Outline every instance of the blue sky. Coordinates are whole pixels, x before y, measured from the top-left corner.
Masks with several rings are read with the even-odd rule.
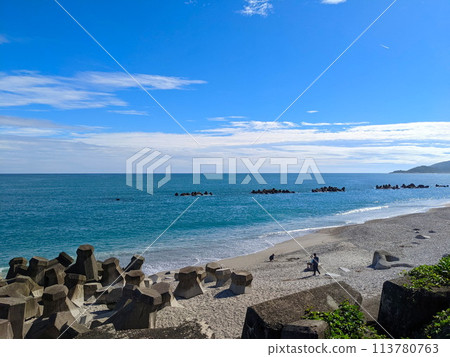
[[[228,0],[112,1],[60,0],[60,4],[178,121],[195,138],[197,143],[163,110],[53,1],[0,1],[0,172],[124,172],[126,158],[147,145],[175,157],[175,171],[189,171],[192,156],[252,157],[313,157],[323,172],[379,172],[448,160],[450,156],[449,26],[450,4],[447,0],[398,0],[276,123],[272,122],[348,47],[394,0]]]

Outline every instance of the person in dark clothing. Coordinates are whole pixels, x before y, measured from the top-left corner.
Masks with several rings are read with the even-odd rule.
[[[270,255],[269,260],[271,263],[274,259],[275,255],[273,253],[272,255]]]
[[[314,274],[313,274],[315,277],[316,273],[317,272],[320,276],[320,272],[318,268],[319,264],[319,258],[316,253],[313,254],[312,265]]]

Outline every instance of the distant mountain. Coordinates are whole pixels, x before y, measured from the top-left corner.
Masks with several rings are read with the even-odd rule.
[[[399,170],[391,172],[392,173],[450,173],[450,161],[446,161],[427,166],[420,166],[413,168],[409,170]]]

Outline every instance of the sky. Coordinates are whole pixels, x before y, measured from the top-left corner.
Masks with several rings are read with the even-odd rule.
[[[172,156],[173,172],[190,172],[193,157],[250,158],[253,162],[259,158],[313,158],[322,172],[384,172],[450,160],[450,77],[449,24],[450,4],[447,0],[158,0],[139,1],[73,0],[12,1],[0,0],[0,173],[69,173],[124,172],[126,159],[146,146]]]

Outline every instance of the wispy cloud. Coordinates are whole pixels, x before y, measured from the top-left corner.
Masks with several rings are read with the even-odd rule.
[[[132,110],[108,110],[108,112],[125,115],[145,116],[146,116],[150,115],[148,113],[144,111]]]
[[[244,15],[249,16],[257,15],[265,17],[269,15],[273,10],[273,5],[272,5],[270,0],[245,0],[245,4],[242,10],[238,12]]]
[[[385,45],[381,44],[380,45],[380,46],[386,49],[390,49],[391,48]]]
[[[0,107],[23,106],[35,104],[45,105],[60,109],[97,108],[112,106],[127,106],[126,102],[118,97],[117,92],[123,90],[137,87],[136,83],[124,73],[118,72],[81,72],[71,77],[48,75],[41,74],[40,72],[22,70],[8,73],[0,71]],[[178,90],[183,89],[190,85],[207,83],[201,80],[193,80],[177,77],[167,77],[158,75],[134,74],[135,78],[145,87],[150,90]]]
[[[10,41],[7,36],[6,36],[2,34],[0,34],[0,45],[2,44],[9,43]]]
[[[208,121],[219,122],[225,122],[230,120],[231,119],[244,119],[247,117],[243,116],[219,116],[217,117],[213,117],[207,118]]]
[[[306,111],[306,113],[312,114],[317,113],[319,112],[316,110],[308,110],[310,111]]]
[[[306,122],[302,122],[301,125],[304,126],[349,126],[362,125],[369,124],[369,122],[322,122],[314,123]]]
[[[82,127],[76,128],[69,128],[47,121],[6,117],[0,117],[0,146],[0,172],[122,172],[124,160],[142,148],[150,145],[172,156],[174,171],[186,172],[192,169],[192,157],[248,157],[252,159],[260,157],[296,157],[300,158],[313,157],[324,172],[330,171],[341,172],[346,170],[354,172],[373,171],[380,167],[385,171],[392,171],[402,165],[430,164],[435,162],[447,160],[450,155],[450,122],[417,122],[394,124],[339,126],[333,128],[326,125],[303,127],[290,122],[277,123],[257,121],[231,122],[214,129],[198,131],[196,134],[203,146],[196,145],[187,134],[152,132],[112,132],[108,129],[87,130]],[[250,138],[257,135],[269,126],[271,128],[257,145],[250,145]]]
[[[321,3],[324,4],[338,4],[346,2],[346,0],[322,0]]]

